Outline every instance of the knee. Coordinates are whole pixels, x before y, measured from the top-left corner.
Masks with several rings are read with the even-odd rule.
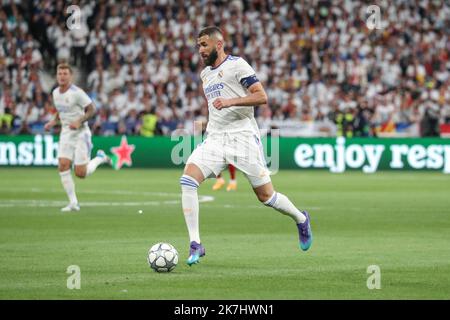
[[[183,174],[184,175],[180,178],[186,177],[189,179],[193,180],[197,185],[201,184],[204,180],[205,178],[203,174],[203,173],[198,166],[192,163],[187,163],[189,164],[186,164]]]
[[[86,170],[75,170],[75,174],[77,177],[82,179],[86,177]]]
[[[59,172],[64,172],[70,170],[70,165],[63,164],[59,164],[58,168],[59,170]]]
[[[266,191],[259,191],[256,195],[259,201],[263,203],[267,202],[271,197],[272,197],[273,193],[270,193]]]

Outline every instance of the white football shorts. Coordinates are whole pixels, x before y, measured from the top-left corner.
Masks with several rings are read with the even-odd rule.
[[[58,158],[66,158],[72,161],[76,165],[83,165],[87,164],[90,160],[92,147],[91,136],[90,130],[84,129],[80,131],[70,130],[62,130],[59,141],[58,150]]]
[[[186,163],[193,163],[201,170],[205,178],[210,178],[215,177],[225,169],[228,164],[231,164],[244,173],[251,184],[253,188],[255,188],[271,182],[270,172],[267,167],[263,153],[263,148],[259,136],[250,132],[240,132],[236,133],[225,133],[208,135],[204,141],[198,145],[188,159]]]

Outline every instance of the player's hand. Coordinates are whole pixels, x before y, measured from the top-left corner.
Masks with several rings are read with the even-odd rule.
[[[229,105],[228,100],[228,99],[218,98],[213,102],[213,106],[217,109],[220,110],[224,108],[230,107],[232,105]]]
[[[69,124],[69,128],[73,130],[76,130],[80,128],[81,126],[81,121],[77,120]]]
[[[55,126],[55,122],[53,120],[48,122],[44,125],[44,130],[47,131],[48,131],[53,127]]]

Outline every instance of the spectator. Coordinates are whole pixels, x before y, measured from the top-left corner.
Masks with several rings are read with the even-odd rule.
[[[155,134],[158,118],[153,111],[148,107],[146,107],[143,112],[142,117],[141,115],[142,120],[142,124],[140,128],[140,134],[145,137],[151,137],[155,135]]]

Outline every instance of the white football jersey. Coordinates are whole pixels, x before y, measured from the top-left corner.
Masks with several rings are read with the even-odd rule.
[[[217,110],[213,105],[214,100],[220,97],[225,99],[243,97],[247,96],[248,92],[247,88],[252,84],[258,82],[254,70],[243,58],[229,55],[219,66],[212,68],[210,65],[201,72],[200,76],[202,80],[204,93],[208,102],[209,118],[206,130],[208,134],[229,132],[248,131],[255,133],[259,135],[259,130],[254,115],[254,107],[248,106],[234,106]]]
[[[80,88],[72,84],[66,92],[60,93],[59,87],[55,88],[52,93],[53,98],[53,102],[59,114],[60,119],[63,131],[69,129],[69,124],[74,121],[82,117],[85,113],[85,107],[92,103],[91,98]],[[86,121],[79,129],[88,129],[88,125]]]

